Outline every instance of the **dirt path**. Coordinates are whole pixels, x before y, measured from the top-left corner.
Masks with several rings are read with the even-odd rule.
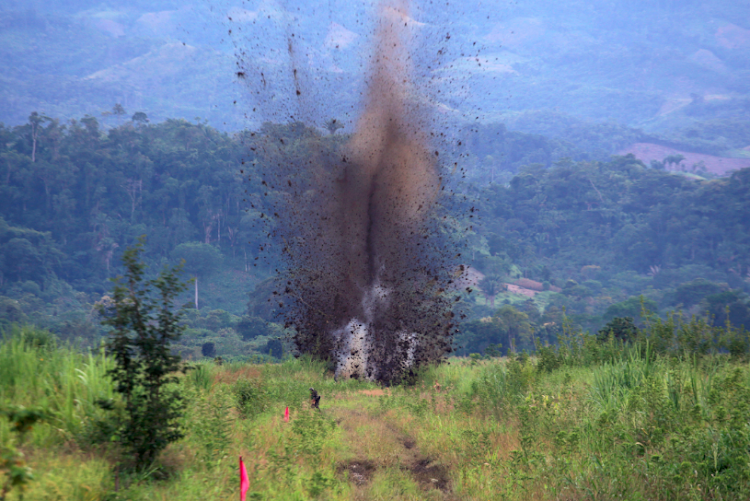
[[[380,476],[405,479],[417,486],[420,494],[416,498],[407,494],[399,499],[453,499],[449,469],[420,451],[417,441],[402,430],[394,420],[389,418],[389,413],[385,413],[373,406],[378,395],[356,395],[353,400],[362,404],[352,409],[350,400],[344,405],[331,405],[327,411],[335,418],[344,433],[344,440],[353,458],[339,464],[339,473],[347,478],[355,490],[354,500],[383,499],[372,491]]]

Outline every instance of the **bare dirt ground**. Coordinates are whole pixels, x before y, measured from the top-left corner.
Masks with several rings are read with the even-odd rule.
[[[649,165],[652,160],[663,161],[666,156],[682,154],[685,158],[679,166],[668,167],[668,170],[675,170],[689,172],[693,172],[695,167],[703,164],[706,171],[719,175],[724,175],[732,171],[748,167],[750,167],[750,159],[730,158],[697,153],[686,152],[670,147],[649,143],[636,143],[616,154],[621,155],[625,155],[631,153],[638,159]]]

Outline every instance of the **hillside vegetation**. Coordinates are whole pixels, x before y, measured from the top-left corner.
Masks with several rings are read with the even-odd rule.
[[[105,128],[92,116],[64,123],[35,113],[23,127],[0,127],[0,308],[2,324],[31,322],[65,338],[96,346],[102,333],[93,306],[106,298],[109,278],[119,273],[119,255],[142,234],[147,238],[145,258],[152,270],[185,259],[186,278],[198,279],[181,301],[196,306],[187,317],[190,329],[181,344],[184,356],[254,356],[282,349],[273,340],[284,334],[274,308],[272,276],[281,263],[277,253],[269,251],[265,234],[276,222],[267,200],[283,195],[283,188],[266,185],[258,173],[286,158],[302,158],[317,148],[337,152],[348,136],[294,124],[273,125],[228,136],[202,123],[173,120],[152,124],[142,112],[129,117],[115,107],[120,126]],[[468,132],[467,151],[482,153],[445,159],[455,195],[444,202],[454,207],[452,224],[465,244],[463,259],[477,272],[472,294],[464,290],[461,306],[468,318],[458,345],[466,353],[483,350],[487,343],[502,343],[505,352],[512,336],[518,348],[532,349],[531,330],[552,342],[560,331],[562,312],[579,325],[595,331],[614,317],[640,317],[642,294],[647,309],[663,315],[673,309],[714,318],[713,322],[750,326],[748,302],[748,171],[739,170],[724,178],[710,179],[645,165],[628,155],[597,162],[558,140],[487,126]],[[522,278],[538,290],[515,288]],[[511,337],[509,324],[520,326]]]

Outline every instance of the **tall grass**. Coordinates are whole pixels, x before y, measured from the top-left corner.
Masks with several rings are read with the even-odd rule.
[[[47,443],[75,438],[83,432],[92,419],[103,415],[96,402],[101,399],[111,399],[114,395],[112,383],[105,375],[111,365],[103,350],[97,352],[80,353],[71,348],[58,346],[50,334],[33,328],[15,326],[6,336],[0,347],[0,406],[11,404],[44,409],[51,415],[53,427],[39,427],[34,433],[34,439]],[[0,426],[1,439],[6,438],[7,428]]]
[[[36,427],[33,438],[24,451],[38,474],[24,499],[149,500],[229,499],[237,495],[237,456],[244,456],[251,482],[250,499],[308,500],[389,499],[568,499],[707,499],[742,500],[750,497],[750,367],[740,357],[681,349],[677,331],[663,325],[659,334],[629,346],[612,340],[596,345],[583,335],[536,357],[520,355],[504,359],[482,360],[452,359],[449,364],[421,368],[414,384],[379,390],[373,383],[351,380],[335,382],[327,364],[305,357],[276,364],[194,363],[180,380],[186,403],[185,438],[166,449],[154,469],[138,477],[116,477],[109,449],[87,447],[87,426],[101,416],[95,401],[114,397],[106,372],[110,364],[104,352],[81,353],[67,346],[57,346],[51,336],[33,329],[17,328],[0,343],[0,406],[13,404],[46,409],[53,419]],[[371,478],[358,484],[348,463],[371,464]],[[308,408],[310,386],[323,395],[320,412]],[[421,475],[412,468],[419,462],[433,469]],[[7,423],[0,423],[0,441],[8,437]],[[289,424],[281,418],[287,405],[293,415]],[[439,485],[450,485],[445,494],[432,485]]]

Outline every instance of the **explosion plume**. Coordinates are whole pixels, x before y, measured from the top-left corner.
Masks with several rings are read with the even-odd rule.
[[[429,138],[410,78],[409,56],[404,45],[411,24],[406,4],[381,7],[364,106],[351,138],[337,149],[323,144],[324,139],[311,133],[297,139],[308,155],[280,160],[266,176],[276,186],[284,186],[284,196],[275,202],[276,225],[272,234],[281,245],[290,264],[281,281],[288,324],[295,329],[293,341],[297,350],[333,361],[338,377],[366,378],[387,383],[401,380],[405,373],[424,362],[441,360],[450,350],[453,325],[452,300],[446,293],[451,281],[447,256],[450,247],[440,241],[438,201],[441,188],[437,152],[431,152]],[[267,152],[273,148],[276,140],[266,138],[263,148]]]

